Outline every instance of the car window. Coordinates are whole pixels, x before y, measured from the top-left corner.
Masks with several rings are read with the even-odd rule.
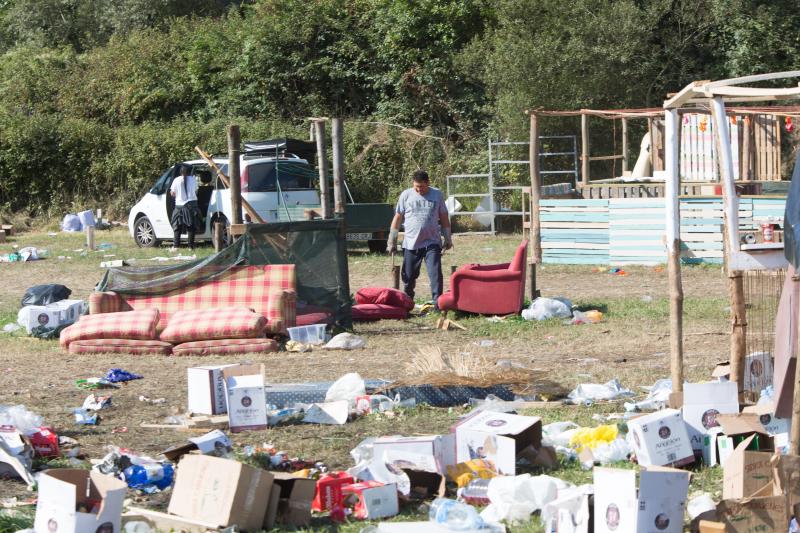
[[[277,173],[279,177],[281,189],[284,191],[289,190],[308,189],[314,187],[313,181],[316,177],[315,171],[305,164],[279,162],[277,166]]]
[[[159,195],[164,194],[168,191],[174,176],[175,164],[173,166],[167,169],[158,179],[154,186],[148,191],[152,194]]]
[[[192,166],[192,173],[196,178],[197,186],[213,186],[214,171],[206,164],[197,164]]]
[[[261,163],[247,166],[247,190],[250,192],[271,192],[276,190],[275,180],[274,163]]]

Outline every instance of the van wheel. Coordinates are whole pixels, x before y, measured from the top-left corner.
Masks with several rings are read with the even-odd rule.
[[[386,253],[388,242],[386,239],[380,240],[381,239],[368,240],[368,248],[371,253]]]
[[[210,226],[212,237],[212,242],[213,244],[214,227],[216,222],[220,222],[223,224],[222,237],[222,247],[224,248],[230,245],[232,241],[230,233],[230,225],[225,216],[221,215],[215,215],[211,220]]]
[[[160,245],[160,240],[156,238],[154,228],[151,222],[145,215],[136,219],[134,226],[134,240],[139,247],[146,248],[154,247]]]

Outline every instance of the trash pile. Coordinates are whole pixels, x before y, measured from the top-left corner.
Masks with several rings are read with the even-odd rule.
[[[442,435],[378,435],[365,438],[351,450],[352,467],[331,470],[324,461],[293,457],[267,441],[258,446],[237,444],[228,436],[287,423],[343,424],[358,417],[391,413],[416,405],[416,399],[369,392],[376,384],[350,372],[333,383],[267,386],[262,364],[237,363],[188,368],[188,413],[169,417],[173,427],[204,428],[203,434],[181,439],[155,457],[116,446],[108,446],[104,458],[92,460],[91,471],[52,468],[33,474],[33,458],[64,458],[77,467],[83,456],[76,440],[58,436],[39,416],[22,406],[0,406],[0,471],[17,476],[29,486],[39,485],[35,530],[76,520],[66,531],[122,531],[193,530],[259,531],[279,525],[297,528],[309,527],[316,513],[335,523],[391,518],[405,509],[428,515],[428,522],[377,522],[365,531],[502,531],[537,514],[546,531],[683,531],[687,512],[694,531],[789,531],[794,506],[800,502],[800,489],[796,481],[800,458],[787,454],[790,420],[775,418],[771,388],[763,391],[758,404],[740,409],[736,384],[721,376],[717,381],[684,384],[682,409],[671,408],[671,381],[657,380],[641,401],[617,380],[578,385],[563,403],[581,408],[602,401],[618,401],[623,413],[593,416],[598,425],[581,426],[569,420],[543,424],[541,417],[519,414],[529,403],[490,396],[478,401]],[[89,423],[113,403],[111,392],[121,383],[144,378],[116,367],[103,376],[75,381],[78,388],[91,392],[75,413],[77,424]],[[707,493],[689,496],[690,467],[701,466],[722,468],[721,500]],[[169,498],[165,512],[122,503],[131,491],[144,496],[163,492]],[[577,485],[547,474],[569,463],[592,473],[592,483]],[[159,405],[165,400],[139,395],[139,401]]]
[[[75,299],[69,299],[72,291],[64,285],[56,284],[34,285],[27,289],[21,300],[16,323],[6,324],[3,329],[8,334],[23,328],[29,335],[44,339],[58,338],[61,330],[77,321],[80,316],[88,312],[88,305],[83,300]]]

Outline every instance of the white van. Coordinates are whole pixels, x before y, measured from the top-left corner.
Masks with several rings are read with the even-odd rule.
[[[302,218],[302,209],[320,205],[319,193],[316,184],[316,172],[305,159],[285,151],[286,146],[279,152],[272,141],[245,144],[245,150],[240,159],[240,168],[242,196],[267,223]],[[170,185],[179,172],[182,165],[191,166],[191,173],[197,177],[197,195],[200,212],[204,213],[203,232],[196,235],[196,240],[211,240],[214,222],[224,222],[226,229],[232,219],[230,192],[204,160],[190,160],[172,166],[163,173],[149,191],[130,211],[128,223],[130,233],[139,247],[151,247],[159,245],[162,240],[173,240],[173,232],[170,222],[175,200],[169,193]],[[228,158],[213,158],[215,162],[227,176]],[[274,153],[278,156],[266,157],[264,153]]]

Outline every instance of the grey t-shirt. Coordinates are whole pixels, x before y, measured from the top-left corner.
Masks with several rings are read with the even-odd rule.
[[[404,231],[403,248],[412,250],[426,247],[433,244],[441,245],[441,238],[439,220],[440,214],[447,216],[447,210],[441,190],[431,187],[425,195],[421,195],[412,188],[407,189],[401,193],[394,212],[404,215]]]

